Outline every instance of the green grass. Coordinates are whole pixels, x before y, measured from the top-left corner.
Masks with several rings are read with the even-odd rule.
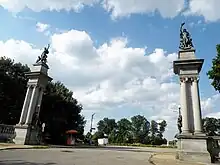
[[[127,146],[142,147],[148,147],[163,148],[178,148],[175,146],[169,146],[155,145],[146,144],[136,143],[132,144],[126,143],[113,143],[108,145],[122,146]]]
[[[33,146],[33,149],[45,149],[49,148],[49,146]]]

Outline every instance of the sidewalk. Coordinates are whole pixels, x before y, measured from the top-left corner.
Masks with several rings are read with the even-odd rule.
[[[43,148],[41,149],[45,148],[49,148],[46,146],[38,146],[24,145],[19,145],[7,143],[0,143],[0,150],[15,149],[32,149]]]
[[[154,154],[150,159],[150,162],[154,165],[207,165],[204,163],[196,163],[182,162],[175,159],[175,154],[173,153],[158,153]]]

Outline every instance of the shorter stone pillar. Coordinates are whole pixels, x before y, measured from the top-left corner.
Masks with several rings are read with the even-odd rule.
[[[52,80],[52,78],[48,76],[47,72],[49,68],[46,63],[42,62],[38,63],[33,65],[32,69],[31,67],[31,72],[27,73],[26,74],[26,75],[28,79],[28,87],[23,106],[19,123],[15,126],[15,128],[16,136],[14,140],[16,144],[39,144],[40,142],[40,138],[38,139],[39,130],[42,128],[38,128],[37,123],[36,121],[32,122],[34,117],[34,120],[39,120],[37,119],[38,117],[40,112],[40,108],[43,95],[43,90],[46,86],[48,82]]]

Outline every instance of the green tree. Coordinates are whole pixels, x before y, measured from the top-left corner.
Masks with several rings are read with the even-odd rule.
[[[134,142],[139,143],[146,143],[150,140],[149,139],[150,123],[149,122],[145,117],[140,115],[136,115],[131,118],[132,126],[132,131]]]
[[[65,141],[65,133],[67,130],[74,129],[78,131],[78,136],[82,136],[83,135],[85,122],[84,117],[80,114],[82,109],[82,105],[78,104],[77,100],[72,97],[72,91],[68,90],[61,82],[57,82],[55,83],[50,83],[47,85],[45,93],[42,100],[42,104],[40,116],[41,123],[45,122],[46,126],[45,132],[47,132],[50,136],[52,140],[51,143],[64,143]]]
[[[220,135],[220,119],[212,118],[205,117],[207,118],[203,119],[203,127],[204,131],[206,134],[211,136],[216,135]]]
[[[26,90],[26,86],[27,80],[24,73],[30,71],[30,70],[27,65],[23,65],[20,63],[14,63],[14,61],[10,59],[5,57],[1,57],[0,60],[0,111],[1,115],[0,116],[0,123],[8,124],[10,125],[14,125],[18,123],[19,121],[20,115],[22,108],[25,96]]]
[[[212,85],[215,89],[215,90],[220,92],[220,45],[219,43],[216,47],[217,53],[216,57],[212,60],[212,68],[207,72],[208,78],[212,80],[211,86]]]
[[[161,121],[163,122],[158,123],[159,126],[158,135],[161,139],[163,136],[164,131],[165,133],[165,127],[166,129],[167,124],[165,120]]]
[[[132,140],[132,123],[127,119],[124,118],[120,120],[117,123],[117,142],[120,143],[124,143],[131,142]]]
[[[98,125],[98,132],[101,132],[105,134],[110,135],[111,131],[112,131],[117,128],[117,125],[115,119],[111,119],[105,118],[104,119],[99,121],[97,125]]]

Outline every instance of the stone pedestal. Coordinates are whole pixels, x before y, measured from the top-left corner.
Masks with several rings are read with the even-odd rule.
[[[53,79],[49,77],[47,72],[49,68],[45,63],[39,62],[41,63],[34,64],[32,68],[31,67],[31,72],[25,74],[27,75],[28,81],[27,86],[28,86],[24,102],[20,119],[19,123],[15,126],[15,130],[16,134],[15,140],[14,140],[16,144],[38,144],[39,142],[39,134],[38,121],[40,110],[41,103],[43,95],[44,90],[48,82],[52,80]]]
[[[207,141],[207,137],[204,135],[199,136],[193,135],[180,135],[176,138],[178,138],[177,146],[178,148],[176,154],[176,158],[182,161],[200,162],[205,163],[210,163],[211,161],[210,153],[208,152]]]
[[[178,75],[180,80],[180,102],[181,106],[182,124],[182,132],[178,137],[177,135],[178,141],[178,147],[176,159],[183,160],[199,162],[205,162],[209,163],[211,162],[210,158],[210,154],[208,153],[207,140],[207,136],[203,133],[202,126],[202,120],[200,100],[199,89],[199,74],[203,65],[204,59],[197,59],[195,55],[195,49],[191,49],[187,50],[180,50],[179,53],[178,60],[174,61],[173,65],[174,69],[174,73]]]

